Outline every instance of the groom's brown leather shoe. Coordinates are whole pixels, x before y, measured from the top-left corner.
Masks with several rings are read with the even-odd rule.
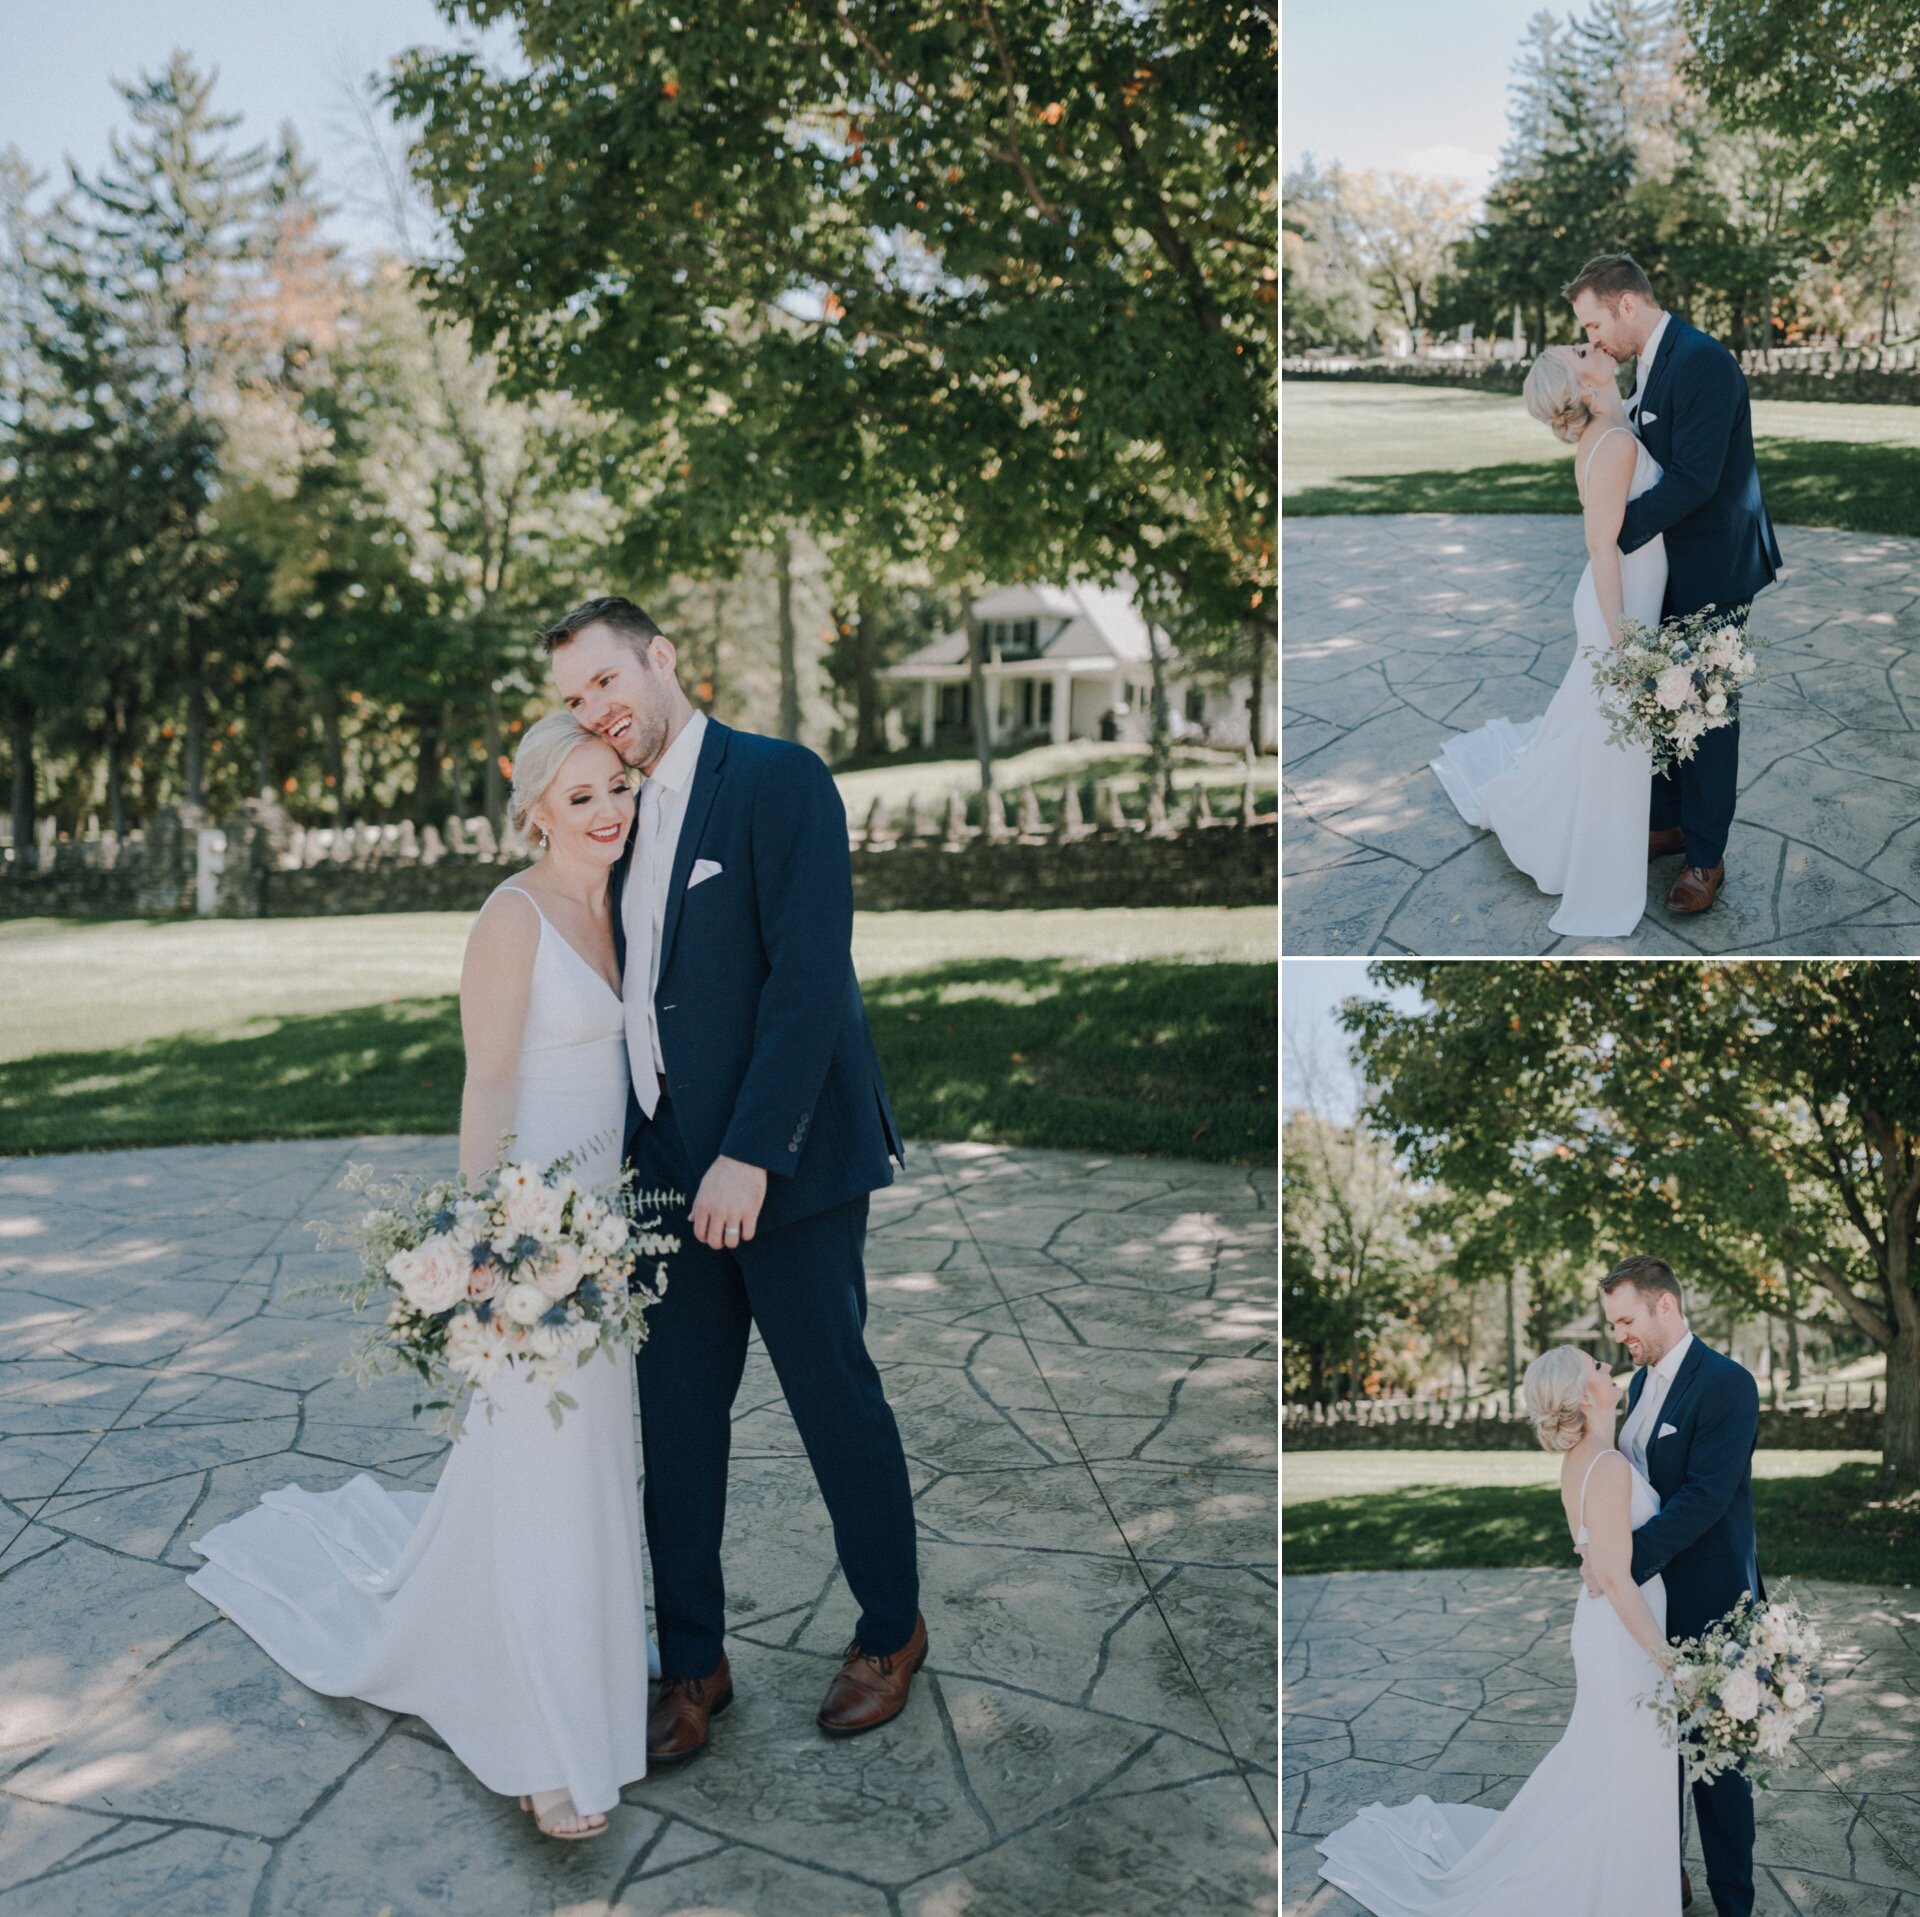
[[[703,1678],[674,1678],[661,1680],[647,1720],[647,1757],[651,1764],[673,1764],[694,1756],[708,1744],[710,1721],[734,1700],[728,1661],[724,1653],[714,1671]]]
[[[816,1721],[828,1736],[848,1736],[876,1728],[900,1714],[906,1703],[912,1677],[927,1657],[928,1640],[923,1616],[917,1612],[913,1632],[906,1644],[892,1654],[876,1657],[863,1652],[857,1640],[850,1645],[841,1669],[832,1680]]]
[[[1676,914],[1688,915],[1703,912],[1714,903],[1724,879],[1724,860],[1709,869],[1687,866],[1680,873],[1666,899],[1667,910]]]
[[[1650,863],[1662,857],[1684,852],[1685,846],[1685,834],[1682,828],[1674,827],[1650,831],[1648,841],[1648,859]]]

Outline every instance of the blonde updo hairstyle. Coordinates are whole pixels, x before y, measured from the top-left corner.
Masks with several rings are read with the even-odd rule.
[[[1528,413],[1551,429],[1557,438],[1566,443],[1577,443],[1595,412],[1574,370],[1568,348],[1549,348],[1534,360],[1525,380],[1524,397]]]
[[[1574,1448],[1586,1433],[1585,1395],[1592,1372],[1592,1358],[1577,1346],[1561,1345],[1542,1354],[1529,1365],[1524,1375],[1523,1390],[1525,1409],[1543,1449],[1560,1454]]]
[[[585,727],[569,711],[544,715],[525,732],[515,756],[508,805],[509,822],[522,840],[531,843],[533,832],[531,816],[569,756],[582,744],[606,742]]]

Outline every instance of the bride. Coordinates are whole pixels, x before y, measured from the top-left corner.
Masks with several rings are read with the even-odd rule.
[[[195,1542],[206,1563],[187,1580],[309,1688],[424,1718],[487,1788],[518,1797],[547,1836],[576,1840],[601,1833],[623,1785],[645,1776],[649,1645],[633,1431],[632,1364],[602,1348],[568,1382],[578,1407],[553,1426],[545,1386],[517,1367],[477,1393],[433,1493],[389,1492],[364,1474],[325,1494],[290,1485]],[[546,856],[490,895],[469,936],[459,996],[467,1059],[459,1141],[460,1171],[478,1178],[496,1167],[502,1134],[514,1133],[516,1154],[544,1165],[570,1152],[587,1184],[617,1175],[628,1094],[627,1053],[607,894],[635,809],[625,766],[614,750],[563,713],[530,727],[515,759],[511,808],[517,829],[538,831]]]
[[[1676,1912],[1681,1898],[1676,1760],[1647,1704],[1671,1659],[1665,1633],[1666,1595],[1660,1576],[1636,1587],[1631,1577],[1632,1531],[1660,1510],[1659,1495],[1611,1441],[1619,1388],[1603,1363],[1571,1345],[1538,1356],[1524,1375],[1527,1410],[1545,1449],[1562,1453],[1561,1497],[1570,1530],[1604,1596],[1579,1595],[1570,1632],[1577,1691],[1566,1731],[1501,1813],[1475,1805],[1437,1804],[1424,1795],[1396,1808],[1373,1803],[1316,1846],[1326,1857],[1319,1873],[1379,1917],[1609,1917],[1617,1911]]]
[[[1568,670],[1544,715],[1518,725],[1502,717],[1449,742],[1431,767],[1466,822],[1494,830],[1512,863],[1561,900],[1549,928],[1565,937],[1618,938],[1632,932],[1644,909],[1651,800],[1651,755],[1644,746],[1613,745],[1592,676],[1594,660],[1618,639],[1623,618],[1654,626],[1661,620],[1668,563],[1662,536],[1625,555],[1617,543],[1626,504],[1657,483],[1662,470],[1628,424],[1617,384],[1617,362],[1595,344],[1548,348],[1529,369],[1524,395],[1529,412],[1575,448],[1575,482],[1582,502],[1589,563],[1573,596],[1576,648]]]

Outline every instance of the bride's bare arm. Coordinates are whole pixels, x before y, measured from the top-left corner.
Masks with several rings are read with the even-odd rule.
[[[531,901],[508,894],[513,902],[503,906],[497,890],[475,919],[466,947],[460,986],[460,1009],[466,1062],[459,1135],[459,1169],[470,1177],[484,1176],[500,1163],[499,1140],[512,1124],[517,1098],[518,1061],[530,997],[532,972],[540,934],[540,919]]]
[[[1624,608],[1619,533],[1637,461],[1637,441],[1627,432],[1615,432],[1596,443],[1590,454],[1584,477],[1584,530],[1598,604],[1613,642],[1618,644]]]
[[[1668,1644],[1651,1610],[1632,1577],[1631,1470],[1625,1459],[1616,1454],[1597,1463],[1587,1486],[1585,1512],[1588,1542],[1585,1558],[1588,1576],[1606,1595],[1628,1632],[1655,1661],[1665,1663],[1669,1654]]]

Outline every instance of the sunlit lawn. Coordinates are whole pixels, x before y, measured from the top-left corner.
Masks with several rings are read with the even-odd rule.
[[[206,1037],[239,1035],[257,1022],[437,997],[456,990],[471,912],[284,920],[152,922],[0,921],[0,1063],[51,1051],[100,1051],[190,1033]],[[863,980],[893,976],[963,958],[1055,959],[1119,964],[1142,959],[1271,963],[1277,950],[1277,914],[1269,907],[861,913],[855,919],[854,962]]]
[[[1557,1482],[1558,1462],[1542,1453],[1384,1452],[1282,1453],[1283,1566],[1290,1573],[1437,1568],[1569,1567],[1574,1563]],[[1878,1459],[1868,1453],[1763,1450],[1755,1454],[1754,1504],[1762,1573],[1905,1585],[1920,1582],[1920,1503],[1887,1504],[1877,1496]]]
[[[978,957],[866,981],[866,999],[895,1111],[906,1136],[1270,1163],[1276,1142],[1276,982],[1272,961],[1195,964],[1162,958],[1096,966],[1053,958]],[[0,1152],[37,1152],[252,1139],[450,1131],[456,1127],[463,1065],[455,1000],[417,996],[315,1012],[253,1016],[223,1033],[176,1029],[133,1045],[41,1051],[0,1065]]]
[[[1577,511],[1570,451],[1527,415],[1518,396],[1359,383],[1291,381],[1282,397],[1284,512],[1297,516],[1354,513],[1572,513]],[[1778,523],[1920,535],[1920,407],[1758,400],[1754,406],[1757,459],[1770,511]]]

